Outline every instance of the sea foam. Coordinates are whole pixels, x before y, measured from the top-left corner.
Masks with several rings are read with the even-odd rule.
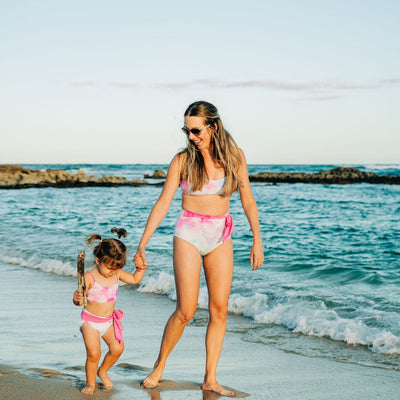
[[[375,352],[387,354],[400,354],[400,337],[385,329],[369,326],[360,320],[340,317],[335,310],[329,309],[320,301],[311,304],[304,302],[293,303],[293,299],[287,298],[287,302],[282,298],[280,303],[276,303],[266,294],[256,293],[252,296],[243,296],[239,294],[231,294],[228,307],[228,311],[235,314],[250,318],[257,324],[270,324],[282,326],[295,333],[300,333],[307,336],[323,337],[353,345],[359,345],[366,346]],[[165,294],[172,300],[176,300],[176,295],[173,275],[163,272],[145,278],[139,290],[141,292]],[[208,296],[207,287],[200,286],[198,304],[199,308],[208,309]]]
[[[333,340],[345,342],[350,345],[362,345],[367,347],[376,352],[388,354],[400,354],[400,337],[395,335],[390,330],[369,326],[360,320],[340,317],[335,310],[327,309],[323,303],[319,302],[312,303],[312,304],[300,301],[295,304],[290,300],[286,303],[282,302],[271,305],[268,304],[268,296],[256,293],[251,297],[247,297],[235,294],[231,296],[229,304],[229,311],[234,313],[239,314],[252,318],[256,324],[270,324],[279,325],[287,328],[295,333],[300,333],[307,336],[325,337]]]
[[[376,353],[400,355],[400,337],[389,330],[381,327],[370,326],[356,317],[352,318],[342,318],[335,310],[327,308],[323,302],[319,301],[311,302],[296,300],[287,292],[285,297],[272,294],[255,293],[251,296],[246,296],[236,293],[231,294],[228,306],[228,312],[252,319],[256,324],[275,325],[282,326],[295,333],[300,333],[306,336],[323,337],[346,343],[353,346],[358,345],[366,346]],[[1,249],[0,261],[6,264],[14,265],[25,268],[30,268],[52,274],[77,277],[76,267],[68,261],[64,262],[49,258],[42,258],[37,254],[27,256],[21,252],[12,253],[12,249]],[[153,293],[165,295],[171,300],[176,301],[176,296],[174,276],[166,272],[162,271],[157,273],[146,275],[139,287],[138,292]],[[199,290],[198,307],[204,309],[208,308],[208,294],[207,287],[202,284]]]
[[[157,275],[145,276],[138,290],[139,292],[148,293],[154,293],[167,295],[171,300],[176,300],[176,295],[174,281],[174,276],[165,272],[161,272]]]
[[[42,271],[48,273],[52,273],[58,275],[71,276],[76,277],[77,275],[76,266],[72,266],[72,265],[69,261],[65,262],[56,259],[46,258],[41,258],[39,254],[35,254],[28,256],[22,254],[18,254],[10,255],[10,251],[1,250],[0,253],[0,261],[6,264],[15,265],[20,267],[33,269]]]

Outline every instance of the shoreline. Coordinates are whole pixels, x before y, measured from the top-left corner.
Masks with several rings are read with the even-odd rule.
[[[29,375],[18,368],[0,363],[0,376],[1,400],[12,400],[26,398],[34,400],[41,400],[44,398],[62,400],[89,398],[112,399],[124,399],[128,398],[134,394],[136,399],[149,398],[156,400],[162,398],[162,393],[171,392],[176,392],[175,398],[186,398],[184,393],[191,393],[199,394],[203,400],[214,400],[223,397],[214,392],[202,391],[199,383],[187,381],[179,381],[163,380],[156,389],[147,390],[142,387],[140,380],[134,379],[127,379],[123,381],[118,381],[118,387],[114,387],[111,391],[105,391],[102,384],[96,383],[96,389],[93,396],[86,397],[79,391],[84,387],[84,383],[75,377],[52,370],[43,370],[39,369],[31,371],[36,373],[36,377]],[[244,398],[249,396],[249,394],[235,390],[236,395],[235,398]],[[113,367],[129,368],[132,367],[128,364],[118,364]]]
[[[149,186],[163,186],[166,175],[165,172],[159,169],[154,171],[153,175],[145,174],[143,179],[136,179],[128,180],[124,177],[112,176],[105,176],[101,177],[93,176],[87,176],[85,172],[80,171],[75,174],[69,173],[61,169],[48,169],[45,171],[25,168],[19,165],[0,165],[0,189],[49,188],[47,187],[62,188],[101,187],[130,186],[128,187]],[[371,184],[377,184],[400,185],[400,176],[388,175],[381,176],[371,172],[365,172],[353,167],[338,167],[327,171],[321,171],[317,173],[285,172],[263,172],[248,175],[250,182],[261,182],[275,184],[279,183],[332,184],[338,184],[342,185],[366,183]],[[152,179],[157,181],[152,183],[145,179]]]
[[[45,171],[25,168],[19,165],[0,165],[0,189],[13,189],[44,188],[50,187],[61,188],[84,187],[103,187],[124,186],[139,187],[137,186],[150,185],[156,186],[160,183],[150,183],[143,179],[136,179],[128,180],[124,177],[110,176],[104,176],[100,178],[96,176],[87,176],[85,172],[80,171],[75,174],[69,173],[61,169],[49,169]]]
[[[224,387],[235,391],[235,398],[245,398],[257,400],[275,400],[280,399],[303,400],[341,400],[345,398],[356,400],[374,400],[381,397],[387,400],[397,400],[400,387],[398,372],[372,367],[336,362],[316,357],[306,357],[258,345],[257,356],[265,361],[262,367],[254,357],[255,351],[244,352],[239,362],[235,353],[236,339],[230,344],[225,346],[223,360],[219,368],[219,381]],[[13,400],[17,398],[70,400],[87,398],[122,400],[127,398],[160,400],[173,398],[177,400],[195,399],[212,400],[226,398],[215,393],[201,390],[201,379],[193,379],[193,363],[198,367],[197,357],[188,361],[187,350],[180,350],[172,357],[165,371],[165,378],[156,389],[148,390],[141,387],[142,376],[146,375],[149,369],[127,363],[117,363],[112,369],[126,369],[126,377],[113,380],[116,386],[109,392],[104,391],[97,381],[94,397],[86,397],[79,392],[85,383],[79,377],[48,369],[25,369],[0,363],[1,400]],[[250,344],[244,343],[245,348]],[[230,385],[225,383],[237,382]]]
[[[0,385],[3,400],[25,398],[40,400],[44,398],[61,400],[90,398],[81,394],[80,390],[84,385],[85,374],[84,370],[85,354],[84,345],[79,333],[80,307],[73,306],[71,300],[72,293],[76,286],[76,280],[69,277],[64,277],[55,281],[53,275],[8,265],[3,271],[3,278],[9,283],[1,295],[18,300],[2,310],[1,317],[8,322],[8,330],[0,335],[3,345],[7,351],[2,351]],[[355,400],[398,399],[400,371],[353,364],[350,358],[345,363],[320,356],[305,356],[276,348],[271,345],[246,341],[241,317],[229,314],[226,334],[218,369],[218,381],[225,387],[235,391],[238,398],[243,397],[256,400],[334,400],[351,399]],[[203,378],[205,358],[204,340],[206,329],[206,310],[201,310],[193,322],[186,327],[182,337],[169,357],[161,385],[153,390],[145,390],[139,385],[149,372],[157,355],[165,323],[175,308],[175,303],[162,295],[139,292],[134,288],[122,286],[119,293],[119,303],[126,314],[124,321],[124,337],[126,348],[120,359],[110,370],[110,377],[114,382],[114,388],[109,392],[105,392],[99,387],[92,398],[123,400],[128,398],[143,399],[172,399],[176,400],[199,399],[214,400],[222,397],[212,392],[204,392],[200,389]],[[41,293],[54,293],[56,289],[59,300],[50,306]],[[30,345],[26,346],[26,336],[20,336],[25,326],[29,326]],[[43,319],[54,322],[43,331]],[[36,291],[32,291],[32,282],[41,282]],[[31,293],[20,297],[21,293]]]
[[[341,185],[367,183],[370,184],[400,184],[400,176],[386,175],[380,176],[372,172],[364,172],[356,168],[350,167],[338,167],[327,171],[321,171],[317,173],[308,173],[290,172],[280,173],[262,172],[255,174],[249,176],[250,182],[266,182],[274,184],[279,183],[294,183],[317,184],[337,184]]]

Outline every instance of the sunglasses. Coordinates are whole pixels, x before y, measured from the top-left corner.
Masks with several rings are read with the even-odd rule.
[[[188,137],[190,134],[191,133],[195,135],[198,135],[204,130],[210,126],[208,125],[207,125],[201,129],[196,128],[188,129],[186,126],[182,127],[182,130]]]

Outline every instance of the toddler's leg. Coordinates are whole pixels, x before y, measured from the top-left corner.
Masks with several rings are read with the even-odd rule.
[[[103,361],[98,371],[98,375],[102,381],[104,385],[106,390],[110,390],[112,388],[113,384],[112,380],[108,377],[107,372],[115,363],[118,360],[124,349],[124,344],[118,341],[115,336],[114,330],[114,326],[110,326],[107,331],[103,336],[103,340],[105,341],[109,348],[108,352],[105,356]]]
[[[98,365],[101,355],[100,337],[100,333],[86,322],[81,326],[81,330],[86,348],[87,356],[85,368],[86,372],[86,387],[81,390],[82,393],[87,394],[93,394],[95,387],[96,374]]]

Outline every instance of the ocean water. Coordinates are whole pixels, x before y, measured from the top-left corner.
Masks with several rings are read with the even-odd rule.
[[[306,356],[324,357],[347,363],[353,363],[400,371],[400,186],[359,184],[351,185],[325,185],[252,183],[252,190],[258,204],[265,255],[265,265],[253,273],[249,263],[252,235],[237,194],[232,197],[231,210],[235,224],[233,236],[234,250],[234,276],[229,305],[230,318],[236,322],[229,328],[248,342],[261,343]],[[111,226],[126,227],[129,259],[133,257],[150,210],[162,189],[156,186],[133,187],[0,190],[0,269],[6,269],[29,281],[35,289],[29,304],[34,304],[40,295],[46,296],[53,287],[62,292],[66,281],[70,284],[76,281],[76,256],[85,247],[84,240],[90,232],[108,236]],[[179,211],[181,197],[178,189],[167,215],[148,245],[147,255],[150,265],[137,291],[154,296],[164,295],[165,301],[174,302],[176,298],[172,269],[172,238],[175,221]],[[82,170],[89,175],[115,175],[133,179],[160,168],[166,171],[167,165],[128,165],[24,165],[28,167],[43,169],[54,168],[75,172]],[[336,167],[331,165],[249,165],[249,173],[268,171],[279,172],[291,171],[316,172]],[[362,170],[385,174],[400,175],[400,165],[356,165]],[[202,276],[199,300],[199,316],[193,324],[205,324],[207,303],[207,290]],[[2,349],[2,361],[15,356]],[[11,317],[2,315],[2,326]],[[25,351],[20,360],[28,357],[29,351]],[[47,291],[39,295],[41,286]],[[126,270],[134,269],[131,262]]]

